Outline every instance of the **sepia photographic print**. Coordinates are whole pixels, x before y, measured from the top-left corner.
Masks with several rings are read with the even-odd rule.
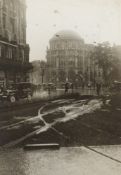
[[[0,0],[0,175],[121,175],[121,1],[119,0]]]

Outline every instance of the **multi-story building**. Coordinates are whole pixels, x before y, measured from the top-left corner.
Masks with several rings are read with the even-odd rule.
[[[80,86],[81,85],[85,84],[85,85],[90,83],[94,85],[100,78],[102,81],[102,70],[98,65],[96,62],[95,57],[95,50],[96,48],[94,44],[86,44],[82,38],[76,32],[70,31],[61,31],[57,33],[50,39],[49,44],[49,48],[47,48],[47,57],[46,55],[47,61],[48,70],[47,75],[47,80],[48,82],[52,82],[57,84],[59,83],[63,83],[67,81],[71,82]]]
[[[88,84],[89,82],[94,83],[99,71],[97,67],[96,66],[94,58],[93,60],[93,55],[95,47],[93,44],[86,44],[82,38],[76,33],[72,31],[61,31],[57,33],[50,39],[49,46],[47,50],[47,62],[48,70],[47,77],[49,82],[60,83],[66,82],[67,81],[75,83],[78,85],[82,85],[83,83]]]
[[[20,81],[26,81],[27,79],[26,73],[30,67],[29,60],[29,46],[26,42],[26,4],[25,0],[0,0],[0,84],[8,85],[10,83]]]
[[[59,83],[57,82],[62,83],[67,81],[72,82],[78,82],[78,84],[81,83],[82,78],[83,80],[83,76],[85,69],[84,63],[85,53],[85,47],[84,40],[76,33],[72,31],[61,31],[57,33],[50,39],[50,46],[47,50],[47,57],[48,75],[48,81],[50,82]]]

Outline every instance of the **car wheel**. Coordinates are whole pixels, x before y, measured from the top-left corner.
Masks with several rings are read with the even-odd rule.
[[[11,103],[14,103],[16,100],[15,96],[10,96],[9,99]]]
[[[31,101],[32,99],[32,97],[29,93],[27,97],[28,101]]]

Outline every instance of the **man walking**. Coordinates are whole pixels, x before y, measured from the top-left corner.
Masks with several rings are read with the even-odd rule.
[[[65,93],[67,93],[69,88],[68,83],[65,83]]]
[[[73,83],[71,83],[71,87],[70,85],[72,92],[73,93],[74,86]]]
[[[100,95],[101,87],[101,83],[97,82],[99,83],[96,83],[96,87],[97,95],[99,96]]]
[[[98,78],[97,76],[96,85],[96,90],[98,97],[100,95],[101,91],[102,79],[100,76]]]

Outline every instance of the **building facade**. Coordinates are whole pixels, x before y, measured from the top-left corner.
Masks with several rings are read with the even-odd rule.
[[[96,48],[94,44],[86,44],[82,38],[75,32],[71,31],[61,31],[57,33],[50,39],[49,44],[49,48],[47,48],[47,57],[46,55],[47,61],[47,66],[48,70],[47,75],[47,80],[48,82],[52,82],[56,84],[60,84],[62,83],[69,82],[73,83],[78,86],[87,85],[91,83],[94,87],[97,81],[101,79],[102,82],[102,70],[98,65],[96,62],[95,57],[95,50]]]
[[[81,83],[82,83],[83,76],[85,69],[84,63],[85,55],[85,47],[84,40],[76,33],[72,31],[61,31],[57,33],[50,39],[49,45],[50,44],[48,49],[47,50],[47,56],[48,76],[48,80],[49,82],[58,83],[62,83],[67,81],[80,84]]]
[[[30,67],[29,60],[29,46],[26,42],[26,1],[24,0],[0,0],[0,84],[2,84],[6,86],[11,83],[16,82],[23,81],[27,81],[27,77],[26,73]]]

